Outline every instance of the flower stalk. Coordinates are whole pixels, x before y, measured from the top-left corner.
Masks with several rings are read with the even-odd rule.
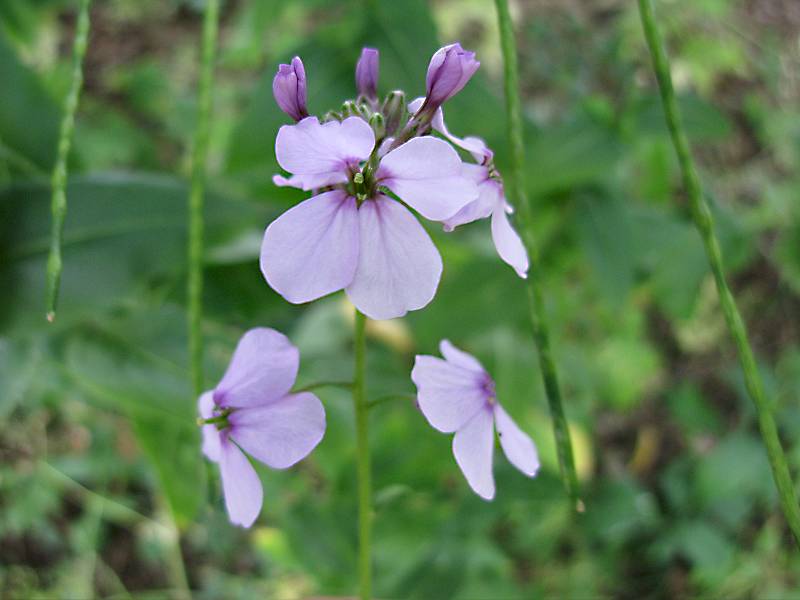
[[[532,226],[531,212],[525,188],[523,130],[519,91],[516,46],[511,18],[507,0],[495,0],[499,26],[504,66],[504,77],[508,135],[511,145],[510,176],[508,180],[509,194],[518,210],[518,218],[521,225],[522,237],[530,262],[527,286],[530,315],[535,342],[538,350],[539,362],[554,428],[554,434],[562,479],[575,509],[581,513],[585,508],[579,496],[579,488],[569,431],[563,407],[561,391],[550,344],[550,337],[540,283],[537,247]]]
[[[355,360],[353,390],[357,452],[358,522],[358,550],[359,596],[361,600],[369,600],[372,594],[371,583],[371,541],[372,519],[370,449],[369,447],[368,416],[369,405],[366,398],[365,386],[366,368],[366,337],[365,332],[366,316],[356,309],[355,314],[354,341],[354,350]]]
[[[204,234],[204,197],[206,166],[210,133],[210,118],[212,103],[213,73],[218,26],[219,0],[206,0],[202,36],[202,59],[200,76],[198,110],[191,157],[191,176],[189,202],[189,227],[188,256],[189,266],[187,287],[190,370],[194,394],[198,397],[204,388],[202,323],[202,309]]]
[[[64,114],[61,121],[56,160],[51,177],[52,196],[51,201],[52,226],[51,233],[51,243],[47,265],[46,284],[46,316],[48,321],[54,322],[63,266],[62,253],[62,239],[67,210],[66,185],[67,181],[67,162],[74,130],[75,115],[78,105],[83,82],[83,62],[88,44],[90,24],[89,11],[91,0],[80,0],[79,9],[73,45],[72,81],[65,102]]]
[[[800,508],[769,401],[765,395],[745,326],[725,277],[719,243],[715,233],[711,212],[703,194],[699,177],[693,160],[677,103],[672,82],[669,62],[654,12],[652,0],[639,0],[638,5],[642,24],[658,84],[667,124],[680,166],[693,220],[703,242],[708,260],[714,277],[725,321],[736,345],[747,389],[756,409],[762,438],[766,448],[772,472],[779,494],[782,509],[796,542],[800,547]]]

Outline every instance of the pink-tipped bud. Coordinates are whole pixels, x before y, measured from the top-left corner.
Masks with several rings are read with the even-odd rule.
[[[302,61],[299,57],[294,57],[289,65],[281,63],[273,80],[273,91],[274,97],[280,109],[297,122],[308,116],[306,104],[307,100],[307,90],[305,70]]]
[[[434,110],[461,90],[480,66],[480,62],[475,59],[475,53],[464,50],[458,42],[439,49],[432,57],[428,68],[426,80],[426,102],[427,108]]]
[[[377,100],[377,85],[379,70],[379,53],[376,49],[364,47],[356,66],[355,76],[357,89],[359,94],[370,100]]]

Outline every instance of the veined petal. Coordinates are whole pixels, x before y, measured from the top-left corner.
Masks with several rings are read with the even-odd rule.
[[[501,446],[508,460],[519,470],[529,477],[535,476],[540,466],[537,451],[533,442],[529,436],[521,430],[501,406],[497,403],[494,407],[495,422]]]
[[[468,204],[452,217],[443,222],[445,231],[452,231],[458,226],[481,219],[489,217],[498,205],[502,203],[501,186],[488,178],[488,169],[480,165],[463,164],[463,173],[478,184],[479,197]]]
[[[346,288],[347,295],[355,306],[365,315],[376,320],[400,317],[410,310],[417,310],[427,305],[434,297],[442,273],[442,263],[440,255],[427,233],[412,214],[399,203],[380,194],[377,199],[365,201],[358,210],[360,229],[360,246],[358,264],[352,283]]]
[[[222,441],[220,461],[220,469],[226,508],[230,519],[233,524],[248,528],[253,524],[260,512],[263,502],[263,490],[260,479],[247,458],[237,446],[228,439]]]
[[[451,217],[467,204],[478,197],[477,185],[462,174],[462,163],[457,153],[446,141],[429,136],[423,136],[412,139],[388,153],[382,158],[377,174],[378,181],[387,187],[409,205],[425,217],[432,220],[442,221]]]
[[[202,450],[204,455],[210,460],[214,462],[218,462],[220,458],[220,432],[214,424],[201,426],[202,440]],[[213,399],[213,391],[207,391],[200,396],[198,402],[198,412],[203,419],[207,419],[213,417],[213,409],[216,406]]]
[[[276,154],[279,165],[288,172],[300,176],[295,182],[301,183],[306,190],[336,183],[347,183],[347,165],[366,159],[371,152],[375,143],[374,133],[369,125],[360,117],[350,117],[341,122],[333,121],[321,124],[316,117],[308,117],[293,125],[285,125],[279,129],[276,139]]]
[[[453,439],[453,452],[459,466],[473,491],[481,497],[487,500],[493,499],[495,492],[495,487],[492,469],[494,442],[493,414],[488,406],[484,409],[477,412],[465,426],[457,431]]]
[[[244,450],[258,460],[275,469],[285,469],[307,456],[321,440],[326,428],[324,407],[313,393],[303,392],[287,395],[278,401],[265,406],[236,410],[230,416],[231,432],[230,437]]]
[[[508,218],[504,201],[496,206],[492,214],[491,227],[493,241],[498,254],[504,262],[512,266],[521,278],[527,278],[527,273],[529,266],[529,261],[527,253],[520,237],[511,224]]]
[[[295,381],[299,365],[299,351],[283,334],[272,329],[264,328],[254,328],[245,333],[239,342],[226,372],[214,392],[214,401],[219,405],[229,407],[252,407],[270,403],[280,399],[288,393]]]
[[[425,417],[434,428],[445,433],[450,433],[460,429],[480,410],[486,407],[488,398],[481,385],[481,374],[469,369],[432,356],[418,355],[415,360],[415,364],[410,377],[418,389],[417,398],[420,409]]]
[[[262,243],[260,260],[261,270],[270,286],[291,303],[308,302],[344,288],[352,282],[358,264],[359,242],[359,222],[355,199],[339,189],[317,195],[295,206],[280,216],[267,227]]]
[[[481,363],[473,356],[457,348],[449,340],[445,339],[440,342],[440,352],[445,358],[450,363],[475,372],[483,376],[487,373]]]

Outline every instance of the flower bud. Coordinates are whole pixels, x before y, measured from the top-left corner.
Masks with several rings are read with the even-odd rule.
[[[454,43],[438,50],[432,57],[428,68],[426,80],[426,104],[429,109],[435,111],[440,105],[460,91],[466,84],[481,64],[475,58],[475,53],[464,50],[459,43]]]
[[[373,113],[369,120],[369,124],[372,128],[374,132],[376,139],[380,140],[384,137],[386,132],[385,121],[384,116],[380,113]]]
[[[408,118],[406,99],[404,92],[397,90],[388,94],[383,104],[382,111],[385,118],[385,131],[387,135],[393,135],[400,126],[404,125]]]
[[[305,72],[303,64],[299,57],[294,57],[289,65],[281,63],[273,80],[273,93],[279,108],[297,122],[308,116],[306,104],[307,100],[307,89]]]
[[[355,76],[357,89],[359,94],[372,101],[377,100],[377,85],[379,69],[379,53],[376,49],[364,47],[356,66]]]

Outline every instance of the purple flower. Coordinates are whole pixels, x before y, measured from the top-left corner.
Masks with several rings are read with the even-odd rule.
[[[464,50],[458,42],[439,49],[432,57],[428,69],[426,79],[426,105],[432,111],[457,93],[462,89],[477,70],[480,65],[479,61],[475,60],[475,53]]]
[[[358,93],[368,99],[373,101],[377,99],[377,85],[379,69],[379,53],[376,49],[364,47],[362,51],[361,55],[357,63],[355,74]]]
[[[383,193],[385,187],[426,218],[442,222],[450,218],[478,196],[477,185],[463,174],[461,161],[454,149],[442,140],[429,136],[413,138],[378,159],[373,130],[363,119],[356,117],[321,124],[316,117],[310,117],[295,125],[280,127],[276,141],[276,156],[281,167],[293,175],[289,178],[274,176],[275,183],[308,190],[331,186],[330,190],[320,193],[290,209],[269,225],[265,233],[261,250],[261,269],[268,283],[291,303],[307,302],[342,289],[361,312],[374,319],[391,319],[426,306],[435,295],[442,269],[441,257],[425,230],[404,205]]]
[[[279,107],[295,121],[299,121],[308,116],[307,107],[307,88],[305,70],[302,61],[299,57],[294,57],[289,65],[281,63],[273,80],[273,95]]]
[[[307,456],[319,443],[325,431],[325,411],[319,399],[310,392],[289,393],[295,381],[299,364],[299,352],[284,335],[272,329],[258,328],[246,332],[239,342],[226,372],[216,388],[201,395],[198,404],[201,421],[214,420],[202,426],[204,455],[220,465],[226,507],[231,523],[250,528],[262,508],[263,492],[259,477],[243,451],[274,469],[286,469]]]
[[[463,164],[464,174],[478,184],[479,196],[455,215],[444,221],[444,230],[450,232],[458,226],[491,216],[491,231],[494,244],[500,258],[512,267],[520,277],[526,278],[529,265],[528,255],[520,238],[508,219],[508,214],[513,213],[513,208],[505,198],[502,180],[493,165],[493,153],[480,138],[472,136],[460,138],[450,133],[445,124],[442,109],[438,108],[431,121],[431,126],[453,144],[469,152],[478,164]],[[423,104],[424,98],[417,98],[409,104],[409,112],[417,111]]]
[[[484,499],[491,500],[496,493],[492,469],[495,427],[505,455],[514,466],[529,477],[535,476],[539,467],[537,451],[530,437],[521,430],[497,401],[494,382],[479,362],[472,356],[456,348],[446,339],[439,345],[444,360],[432,356],[418,355],[411,376],[418,390],[418,404],[425,417],[434,428],[445,433],[456,432],[453,441],[453,451],[456,461],[472,489]]]

